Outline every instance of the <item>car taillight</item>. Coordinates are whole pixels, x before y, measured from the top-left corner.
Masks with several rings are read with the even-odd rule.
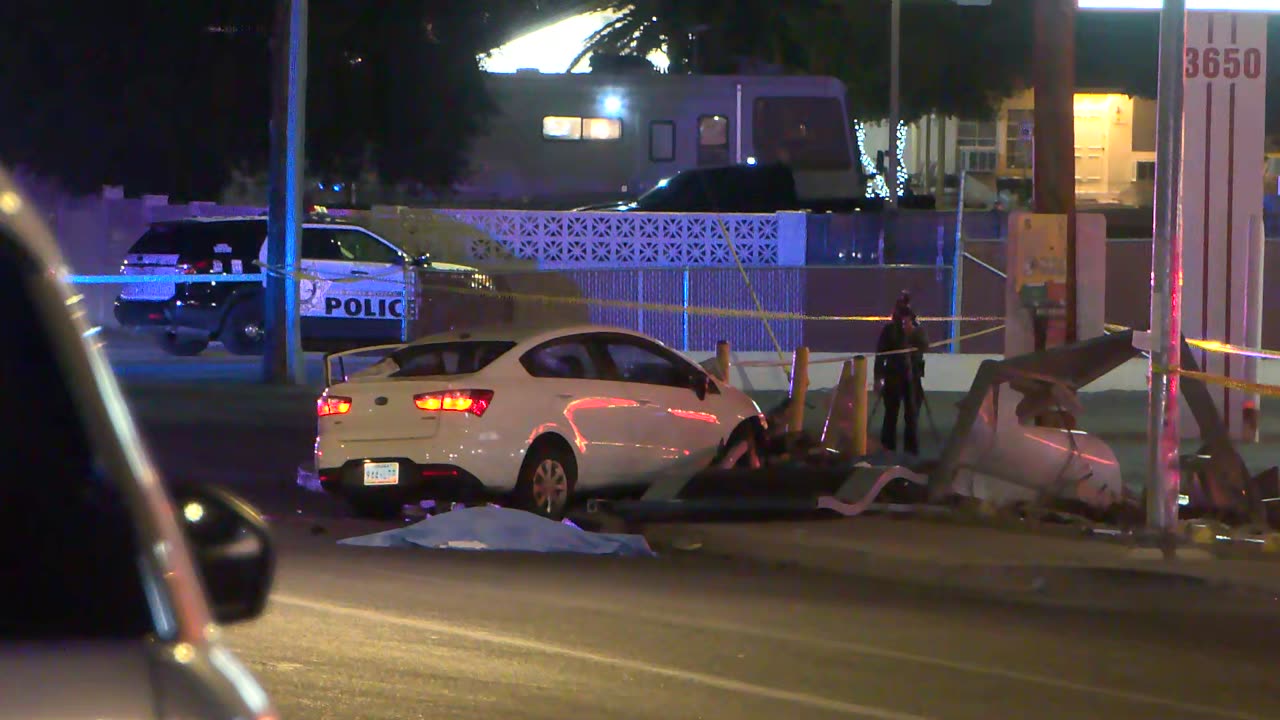
[[[469,413],[477,417],[482,416],[491,402],[494,393],[490,390],[451,390],[419,394],[414,396],[414,404],[418,409],[431,412],[458,412]]]
[[[212,262],[208,260],[200,260],[195,262],[179,264],[177,267],[181,274],[197,274],[208,273],[212,267]]]
[[[350,411],[352,404],[351,398],[334,396],[323,396],[318,398],[316,404],[318,417],[347,414]]]

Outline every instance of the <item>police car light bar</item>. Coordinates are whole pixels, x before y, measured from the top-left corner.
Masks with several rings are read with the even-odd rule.
[[[1190,11],[1200,11],[1209,10],[1223,12],[1280,12],[1280,0],[1186,0],[1186,9]],[[1157,11],[1163,8],[1165,0],[1078,0],[1078,8],[1082,10],[1138,10]]]

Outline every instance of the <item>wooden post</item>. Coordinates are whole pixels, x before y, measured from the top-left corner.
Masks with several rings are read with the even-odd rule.
[[[717,341],[716,352],[716,365],[718,377],[724,384],[730,384],[731,352],[730,343],[726,340]]]
[[[805,401],[809,384],[809,348],[801,346],[795,349],[793,356],[792,374],[789,397],[787,430],[788,434],[794,435],[802,432],[804,425]]]
[[[1066,244],[1067,285],[1066,289],[1065,342],[1071,343],[1077,340],[1076,315],[1075,179],[1074,99],[1075,87],[1075,19],[1077,0],[1035,0],[1034,11],[1032,76],[1034,88],[1033,161],[1033,188],[1035,213],[1066,215],[1068,220]]]
[[[867,357],[858,354],[852,362],[853,404],[853,421],[852,444],[849,449],[851,456],[858,457],[867,454],[868,423],[867,364]]]

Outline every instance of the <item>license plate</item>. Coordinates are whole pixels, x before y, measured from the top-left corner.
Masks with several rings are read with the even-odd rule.
[[[394,462],[386,463],[368,463],[364,465],[364,486],[396,485],[399,481],[399,464]]]

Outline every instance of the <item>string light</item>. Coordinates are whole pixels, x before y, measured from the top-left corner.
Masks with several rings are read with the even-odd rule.
[[[889,189],[883,174],[878,171],[875,162],[866,150],[866,129],[864,123],[854,120],[855,137],[861,166],[868,179],[866,183],[865,196],[875,198],[888,198]],[[909,178],[905,165],[905,152],[907,137],[907,123],[899,122],[897,130],[897,141],[896,145],[898,197],[903,197]]]

